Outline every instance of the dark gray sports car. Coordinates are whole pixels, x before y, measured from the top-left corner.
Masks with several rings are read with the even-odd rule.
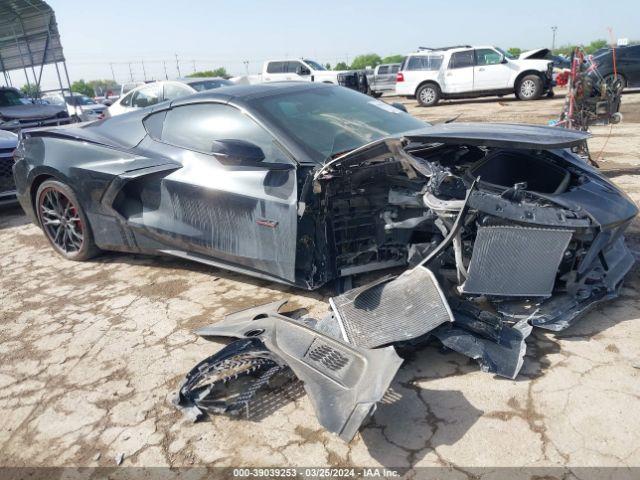
[[[16,152],[15,176],[19,201],[58,253],[71,260],[85,260],[102,250],[169,254],[309,289],[374,270],[412,267],[397,277],[385,277],[351,290],[330,299],[331,313],[324,319],[293,320],[277,312],[283,302],[238,313],[200,332],[207,337],[239,337],[241,342],[196,370],[180,392],[183,405],[199,401],[223,411],[240,407],[209,399],[201,392],[203,371],[223,380],[227,356],[257,375],[262,364],[266,376],[255,381],[266,383],[276,367],[288,366],[302,379],[323,424],[349,440],[380,399],[401,363],[391,345],[411,343],[433,335],[445,345],[477,360],[485,370],[515,378],[522,364],[526,338],[534,326],[560,331],[595,303],[615,297],[634,260],[624,242],[623,233],[638,211],[636,205],[620,190],[570,150],[586,141],[586,134],[553,127],[489,124],[457,124],[429,125],[385,103],[339,86],[298,82],[221,88],[81,127],[25,132]],[[206,387],[210,395],[222,392],[228,400],[230,384]]]

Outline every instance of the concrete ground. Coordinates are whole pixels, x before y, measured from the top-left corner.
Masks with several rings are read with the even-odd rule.
[[[619,299],[596,309],[571,328],[557,335],[538,330],[529,338],[525,365],[517,380],[506,380],[480,372],[476,364],[457,354],[428,347],[406,362],[374,416],[349,445],[323,430],[318,423],[307,398],[299,388],[270,415],[246,420],[219,417],[192,425],[169,402],[184,374],[196,363],[221,348],[192,334],[193,329],[212,323],[228,312],[286,297],[293,308],[325,309],[326,291],[310,293],[179,260],[108,253],[86,264],[63,261],[49,248],[41,232],[15,208],[0,212],[0,466],[115,466],[115,456],[124,454],[123,465],[152,466],[402,466],[640,466],[640,277],[634,268]],[[589,147],[604,171],[636,201],[640,200],[640,94],[626,94],[623,99],[624,123],[611,127],[596,127]],[[402,100],[413,114],[430,121],[441,121],[462,113],[461,121],[527,122],[543,124],[559,114],[563,98],[525,103],[507,98],[444,102],[434,108],[417,108],[414,101]],[[636,221],[628,237],[635,254],[640,254],[640,225]]]

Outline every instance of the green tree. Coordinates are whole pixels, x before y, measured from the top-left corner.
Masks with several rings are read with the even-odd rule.
[[[395,54],[397,55],[392,55],[382,58],[381,63],[387,64],[388,63],[402,63],[404,59],[404,56],[399,54]]]
[[[331,66],[330,63],[326,63],[325,66],[326,70],[331,70]]]
[[[92,97],[95,95],[93,88],[82,79],[73,82],[71,86],[71,91],[75,93],[80,93]]]
[[[351,65],[351,69],[357,70],[359,69],[363,69],[368,66],[373,67],[377,66],[379,64],[383,62],[380,56],[374,53],[370,53],[368,54],[364,54],[356,56],[353,61]]]
[[[229,78],[230,76],[224,67],[220,67],[213,70],[198,71],[186,76],[191,78],[198,77],[216,77]]]
[[[39,98],[40,96],[40,90],[37,85],[33,84],[26,85],[25,83],[20,89],[20,90],[26,97],[33,98]]]
[[[512,47],[507,50],[507,52],[510,54],[516,57],[517,57],[522,53],[522,49],[517,47]]]
[[[606,40],[600,39],[591,42],[588,46],[584,47],[586,53],[591,54],[600,49],[608,46]]]
[[[344,62],[339,62],[334,66],[334,70],[339,71],[345,70],[349,70],[349,66]]]

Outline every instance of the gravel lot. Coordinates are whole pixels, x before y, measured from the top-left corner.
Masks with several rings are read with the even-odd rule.
[[[496,466],[640,466],[640,278],[637,268],[631,273],[620,298],[591,312],[573,327],[558,335],[537,331],[528,339],[528,352],[522,373],[514,382],[480,372],[476,364],[459,355],[428,347],[406,362],[377,412],[349,445],[321,428],[304,393],[297,390],[268,417],[240,420],[219,417],[193,425],[168,403],[183,375],[196,363],[221,347],[201,339],[190,332],[215,321],[227,312],[288,297],[291,309],[324,310],[327,291],[306,292],[179,260],[115,254],[106,254],[86,264],[61,260],[48,246],[41,232],[15,208],[0,211],[0,466],[113,466],[117,455],[124,454],[123,466],[189,466],[193,465],[246,466],[436,466],[467,467]],[[636,200],[640,200],[640,92],[623,96],[624,123],[612,127],[595,127],[590,149],[608,175]],[[563,98],[522,103],[511,97],[445,102],[434,108],[417,108],[414,101],[402,100],[412,114],[436,123],[461,114],[459,121],[523,122],[544,124],[558,115]],[[640,255],[640,224],[636,220],[629,235],[633,252]]]

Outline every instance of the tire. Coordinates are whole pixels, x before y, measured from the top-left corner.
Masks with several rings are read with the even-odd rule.
[[[93,234],[87,218],[75,194],[69,186],[57,180],[45,180],[37,190],[35,205],[38,221],[47,239],[55,251],[65,259],[77,261],[87,260],[98,254],[100,250],[95,244]]]
[[[526,76],[520,80],[516,88],[516,93],[517,97],[521,100],[536,100],[540,98],[542,94],[543,88],[542,81],[539,76],[533,74]]]
[[[431,83],[426,83],[418,88],[416,92],[416,98],[421,106],[425,107],[434,106],[439,102],[441,94],[439,87],[435,84]]]

